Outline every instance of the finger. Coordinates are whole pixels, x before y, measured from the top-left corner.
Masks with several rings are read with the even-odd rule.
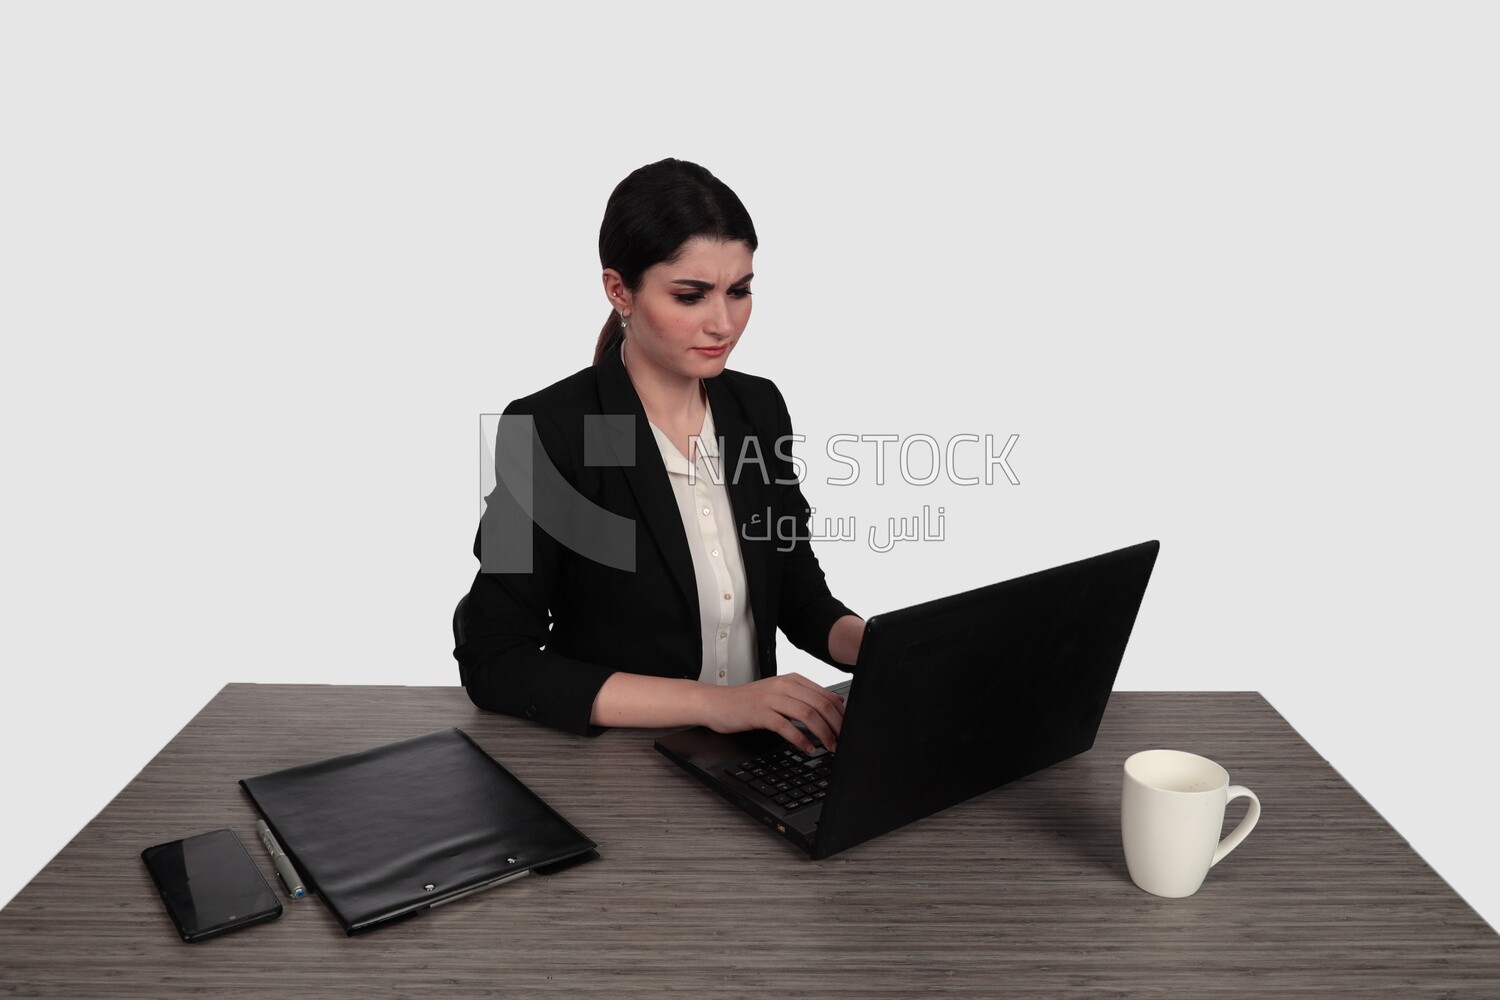
[[[816,685],[790,687],[788,693],[793,697],[810,705],[828,720],[836,732],[841,728],[845,707],[844,702],[836,695]]]
[[[838,725],[836,721],[824,717],[814,705],[792,698],[779,707],[783,714],[803,723],[822,744],[830,750],[836,750]]]
[[[826,720],[836,733],[841,727],[844,716],[843,705],[831,697],[821,689],[815,688],[811,690],[796,689],[791,696],[804,703]]]
[[[774,731],[789,743],[809,753],[813,752],[815,748],[809,739],[794,726],[786,716],[771,710],[768,715],[761,720],[760,728]]]
[[[829,690],[798,674],[785,675],[797,689],[816,695],[819,699],[835,709],[842,718],[846,701],[843,696]]]

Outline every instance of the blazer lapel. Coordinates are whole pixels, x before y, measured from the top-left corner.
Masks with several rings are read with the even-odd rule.
[[[696,619],[699,613],[695,576],[684,527],[657,444],[638,396],[622,363],[619,348],[615,347],[606,354],[596,369],[603,413],[633,416],[633,443],[628,432],[611,424],[607,435],[610,445],[636,499],[638,508],[681,594]]]
[[[769,616],[767,578],[769,553],[765,544],[756,541],[770,538],[774,529],[769,480],[774,455],[757,451],[755,446],[766,447],[758,438],[746,456],[745,440],[754,436],[753,428],[746,419],[737,400],[719,377],[704,380],[718,438],[720,471],[731,502],[746,579],[759,647],[763,650],[774,637],[774,630],[768,635],[766,625],[773,619]]]

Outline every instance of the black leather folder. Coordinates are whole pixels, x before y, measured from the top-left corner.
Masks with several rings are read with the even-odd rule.
[[[432,906],[525,873],[549,874],[597,857],[594,844],[456,727],[240,781],[303,878],[351,935],[415,914]]]

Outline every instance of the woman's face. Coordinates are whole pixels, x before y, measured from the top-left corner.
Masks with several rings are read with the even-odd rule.
[[[744,241],[723,241],[697,236],[686,243],[676,262],[658,264],[645,271],[639,288],[631,294],[612,269],[605,272],[606,290],[613,306],[628,315],[627,350],[631,364],[644,363],[664,374],[696,379],[719,375],[749,320],[751,309],[752,252]]]

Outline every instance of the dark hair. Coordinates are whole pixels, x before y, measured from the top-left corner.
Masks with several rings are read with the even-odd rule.
[[[668,158],[636,169],[616,186],[608,201],[600,230],[599,245],[601,268],[617,270],[631,293],[638,290],[644,272],[653,265],[676,260],[689,240],[700,235],[726,241],[744,241],[753,253],[758,244],[752,220],[740,200],[730,188],[704,168],[688,161]],[[594,355],[594,365],[623,339],[617,314],[612,310],[599,336]]]

